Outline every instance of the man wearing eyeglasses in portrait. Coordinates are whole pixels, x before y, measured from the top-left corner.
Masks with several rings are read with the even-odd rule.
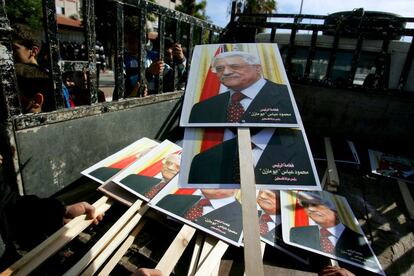
[[[369,267],[376,267],[375,261],[372,253],[364,237],[361,233],[356,232],[342,222],[338,213],[338,206],[323,192],[309,192],[299,191],[297,194],[298,203],[303,207],[310,220],[309,226],[294,227],[290,229],[290,241],[309,248],[345,259]]]
[[[170,154],[162,160],[162,165],[161,169],[159,173],[153,177],[137,174],[131,174],[126,177],[120,181],[122,184],[135,191],[143,195],[148,199],[152,199],[160,190],[164,188],[167,183],[179,172],[180,168],[180,155],[176,154]]]
[[[263,78],[261,65],[257,57],[249,53],[240,51],[234,51],[218,54],[211,62],[212,70],[217,76],[222,84],[229,89],[224,92],[200,102],[196,103],[192,108],[189,119],[189,123],[232,123],[237,125],[237,123],[296,123],[296,120],[287,85],[277,84]]]

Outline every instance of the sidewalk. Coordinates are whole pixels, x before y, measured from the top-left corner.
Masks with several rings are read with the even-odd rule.
[[[106,101],[112,101],[112,96],[114,89],[115,84],[114,77],[114,72],[110,70],[105,70],[105,72],[100,71],[99,82],[99,89],[103,91],[104,92]]]

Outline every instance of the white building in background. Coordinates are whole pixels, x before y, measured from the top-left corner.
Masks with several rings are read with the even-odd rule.
[[[63,16],[68,17],[78,18],[79,20],[80,16],[81,0],[57,0],[55,1],[56,5],[56,13]]]
[[[81,15],[82,0],[55,0],[56,11],[57,15],[57,21],[59,33],[58,36],[61,41],[66,41],[83,42],[85,38],[84,37],[82,23],[80,19]],[[170,9],[175,9],[176,5],[179,5],[183,2],[180,0],[155,0],[155,3]],[[158,22],[153,22],[155,23],[151,23],[152,29],[156,30],[158,26]],[[99,4],[98,1],[100,0],[96,0],[95,4]]]
[[[66,17],[80,18],[81,6],[81,0],[57,0],[55,1],[56,5],[56,11],[58,15],[62,15]],[[180,5],[182,3],[181,0],[155,0],[155,3],[170,9],[175,9],[176,5]]]
[[[166,7],[170,9],[175,9],[176,5],[180,5],[182,3],[181,0],[155,0],[155,3],[162,6]]]

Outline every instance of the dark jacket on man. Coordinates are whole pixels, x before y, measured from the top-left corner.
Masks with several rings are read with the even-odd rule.
[[[3,271],[20,257],[16,251],[15,241],[22,249],[29,250],[41,242],[57,230],[63,225],[63,218],[65,209],[61,202],[53,198],[47,198],[41,199],[33,195],[21,196],[14,192],[9,187],[0,176],[0,271]]]

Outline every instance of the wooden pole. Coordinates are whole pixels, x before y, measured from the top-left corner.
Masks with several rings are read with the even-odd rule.
[[[261,245],[261,255],[262,259],[263,259],[266,246],[266,243],[262,242],[261,241],[260,247]],[[246,275],[246,273],[243,274]]]
[[[93,275],[102,265],[109,257],[122,242],[126,239],[128,235],[138,223],[142,217],[149,208],[150,207],[146,205],[141,208],[138,213],[135,214],[131,219],[116,235],[99,254],[89,265],[86,270],[82,271],[82,275]]]
[[[137,200],[121,217],[102,237],[84,256],[84,257],[75,264],[72,268],[67,271],[64,275],[67,276],[79,275],[88,265],[107,245],[111,240],[123,227],[131,218],[138,210],[141,206],[143,202],[141,200]]]
[[[263,266],[261,256],[259,225],[259,219],[257,213],[255,176],[254,174],[250,132],[249,128],[238,128],[238,142],[240,166],[241,192],[242,200],[243,231],[244,235],[244,250],[245,270],[247,276],[263,276],[264,274]]]
[[[413,219],[414,219],[414,202],[410,192],[408,188],[406,183],[404,181],[398,180],[398,184],[402,195],[403,196],[403,200],[405,204],[410,218]]]
[[[195,245],[193,251],[192,258],[191,258],[188,271],[187,276],[191,276],[195,274],[197,268],[197,264],[198,264],[200,259],[200,255],[202,251],[204,236],[201,232],[198,232],[196,239]]]
[[[328,181],[327,182],[328,185],[326,190],[336,192],[339,185],[339,178],[336,166],[333,152],[331,142],[329,137],[324,137],[325,151],[326,151],[328,170],[328,178],[327,176]]]
[[[157,264],[156,269],[160,270],[163,275],[170,275],[176,264],[195,233],[196,229],[187,225],[184,225],[161,259]]]
[[[204,261],[200,267],[195,275],[196,276],[203,276],[210,275],[214,270],[219,262],[226,251],[229,245],[220,240],[219,240],[212,250],[208,256]]]
[[[129,235],[128,237],[116,252],[113,256],[103,268],[98,275],[99,276],[103,276],[110,275],[110,273],[116,265],[121,259],[122,258],[133,243],[136,237],[140,232],[146,223],[146,220],[143,220],[137,225]]]
[[[324,189],[325,185],[326,185],[328,172],[328,168],[327,167],[322,178],[321,183],[321,188]]]
[[[217,244],[218,240],[217,238],[211,236],[207,236],[204,243],[197,268],[197,270],[200,268],[203,263],[207,260],[210,253],[216,244]],[[211,271],[209,274],[209,275],[214,276],[218,275],[220,261],[214,266],[216,267],[211,266]]]
[[[82,215],[73,219],[43,242],[21,258],[11,266],[1,273],[1,275],[26,275],[30,273],[42,263],[74,238],[81,232],[89,226],[90,226],[94,219],[86,219],[86,215]],[[107,196],[103,196],[93,204],[96,210],[96,214],[100,214],[103,213],[110,208],[112,201]]]

